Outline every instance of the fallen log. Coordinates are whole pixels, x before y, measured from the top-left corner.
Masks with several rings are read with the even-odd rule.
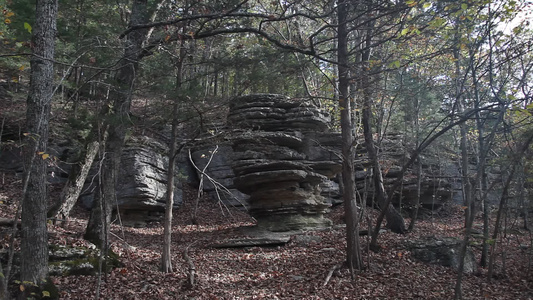
[[[8,227],[9,226],[13,226],[14,222],[14,220],[12,219],[1,217],[0,218],[0,226]],[[17,226],[20,227],[21,225],[20,219],[17,223]]]
[[[184,249],[183,256],[186,262],[189,267],[188,274],[188,284],[189,288],[193,288],[195,286],[195,282],[196,268],[193,261],[192,260],[188,254],[189,249],[194,243]]]

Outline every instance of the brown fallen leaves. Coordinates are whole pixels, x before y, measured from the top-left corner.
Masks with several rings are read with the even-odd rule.
[[[123,228],[113,224],[113,250],[119,254],[124,265],[103,277],[100,299],[376,299],[452,299],[456,275],[455,271],[449,268],[421,263],[413,259],[405,245],[405,241],[425,236],[461,236],[463,220],[459,209],[449,208],[446,215],[419,221],[414,232],[402,235],[387,232],[380,235],[381,253],[375,253],[364,250],[364,257],[367,268],[352,281],[347,270],[343,269],[334,272],[327,285],[323,286],[330,269],[344,260],[345,234],[343,228],[303,233],[320,237],[318,242],[300,243],[293,239],[286,246],[267,248],[251,248],[217,249],[206,247],[216,241],[243,236],[238,227],[252,225],[253,221],[244,213],[235,210],[224,215],[216,203],[204,201],[198,214],[199,226],[189,224],[192,203],[187,204],[177,211],[174,217],[173,238],[173,261],[175,272],[168,274],[159,272],[162,237],[161,223],[154,223],[145,228]],[[532,236],[517,224],[500,241],[497,269],[498,277],[488,283],[485,268],[474,274],[464,276],[464,299],[533,299],[533,254],[530,246],[526,250],[523,245],[530,245]],[[60,290],[62,299],[94,299],[97,278],[88,276],[53,277]],[[84,244],[81,238],[86,221],[84,217],[74,218],[66,229],[50,225],[50,230],[55,233],[52,242]],[[196,282],[194,288],[187,284],[188,267],[183,258],[183,251],[189,246],[188,255],[196,266]],[[342,218],[342,207],[335,207],[329,216],[338,224]],[[368,210],[370,220],[375,219],[376,213]],[[364,236],[362,243],[366,247],[368,242]]]
[[[284,246],[269,248],[217,249],[205,247],[215,241],[240,236],[239,226],[251,226],[252,222],[244,213],[234,212],[234,218],[222,215],[217,205],[207,202],[202,205],[201,219],[202,225],[192,226],[183,221],[189,219],[187,206],[178,211],[175,217],[173,259],[177,271],[171,275],[159,272],[161,236],[160,224],[153,224],[148,228],[138,229],[124,228],[125,241],[115,239],[113,246],[126,264],[125,268],[117,269],[108,275],[102,290],[102,299],[452,299],[456,272],[449,268],[425,264],[414,260],[404,245],[407,240],[429,235],[442,236],[453,236],[462,234],[462,219],[459,211],[442,219],[437,218],[420,221],[415,232],[402,236],[387,232],[381,235],[381,245],[383,249],[380,253],[364,252],[367,269],[359,274],[355,281],[351,280],[347,270],[336,271],[325,287],[323,283],[331,268],[344,260],[345,235],[344,228],[304,233],[321,237],[321,241],[303,245],[293,240]],[[485,270],[481,269],[476,274],[464,276],[464,299],[531,299],[533,286],[531,258],[519,245],[527,242],[530,238],[525,231],[518,231],[502,240],[502,252],[505,256],[506,274],[488,284]],[[55,278],[64,299],[86,299],[94,297],[95,277],[78,277]],[[197,282],[192,289],[187,284],[187,266],[182,257],[183,249],[194,243],[188,253],[196,266]],[[339,220],[343,207],[336,207],[331,215],[332,219]],[[502,275],[502,257],[498,261],[499,271]],[[113,227],[118,236],[119,227]]]

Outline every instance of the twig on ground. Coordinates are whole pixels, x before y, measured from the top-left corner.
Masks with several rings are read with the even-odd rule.
[[[335,271],[339,270],[341,268],[342,264],[343,263],[339,263],[339,264],[334,265],[329,271],[327,276],[323,284],[323,287],[325,287],[329,282],[331,278]]]

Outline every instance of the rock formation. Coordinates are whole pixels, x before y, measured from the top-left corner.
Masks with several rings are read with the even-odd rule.
[[[423,208],[431,210],[440,208],[446,202],[452,199],[454,193],[460,192],[461,185],[458,170],[453,164],[448,157],[448,153],[444,154],[442,149],[437,150],[432,147],[428,147],[420,156],[422,163],[421,194],[419,205]],[[414,145],[409,145],[405,135],[401,134],[389,133],[384,136],[379,146],[380,152],[380,160],[383,171],[385,188],[389,190],[399,178],[402,167],[410,158],[408,154],[414,150]],[[404,209],[410,210],[415,207],[417,194],[417,173],[418,167],[415,163],[407,171],[402,179],[402,187],[396,193],[393,203],[396,206],[400,206]],[[357,188],[361,194],[367,193],[367,202],[370,206],[373,198],[372,185],[370,179],[371,173],[364,147],[357,149],[357,153],[361,156],[357,158],[356,172]]]
[[[231,207],[235,207],[248,209],[248,196],[236,189],[234,185],[234,179],[235,175],[232,168],[233,149],[230,144],[222,142],[220,145],[210,144],[196,147],[191,156],[194,163],[199,170],[195,171],[200,177],[203,170],[210,178],[204,178],[203,191],[208,193],[212,199],[221,201]]]
[[[316,132],[323,132],[327,130],[328,117],[309,101],[298,99],[290,99],[281,95],[261,94],[234,98],[230,103],[230,112],[228,118],[229,127],[239,130],[233,137],[233,148],[234,152],[233,169],[235,175],[234,184],[236,188],[250,196],[250,212],[257,220],[259,225],[273,231],[284,231],[312,227],[328,226],[331,222],[323,216],[330,205],[321,194],[319,185],[340,172],[340,165],[332,161],[310,160],[307,153],[311,153],[312,140]]]
[[[414,258],[427,263],[451,267],[458,270],[460,258],[460,249],[462,240],[454,237],[443,237],[439,238],[433,237],[427,237],[422,239],[408,242],[407,246]],[[477,269],[477,265],[474,254],[470,248],[467,249],[464,260],[464,273],[474,273]]]
[[[146,221],[157,220],[165,209],[167,189],[166,184],[167,180],[168,160],[168,147],[165,145],[149,137],[130,137],[127,142],[123,150],[117,187],[117,203],[124,224],[130,226],[141,227],[145,225]],[[96,182],[94,182],[93,176],[90,176],[84,188],[85,193],[80,197],[85,207],[91,208],[92,206]],[[182,203],[182,180],[176,180],[174,203],[177,206]],[[183,178],[188,175],[182,174],[183,170],[183,164],[176,169],[176,176]]]
[[[167,190],[166,185],[167,178],[168,160],[167,156],[168,148],[164,145],[152,139],[145,137],[138,138],[130,138],[123,150],[122,154],[120,174],[117,186],[117,201],[120,209],[129,210],[164,210]],[[179,204],[182,200],[182,195],[181,186],[177,185],[173,203]]]

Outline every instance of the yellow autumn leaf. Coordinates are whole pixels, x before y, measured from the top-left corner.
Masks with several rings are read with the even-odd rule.
[[[42,155],[42,159],[45,160],[50,156],[49,154],[45,153],[43,154]]]
[[[12,12],[10,11],[6,13],[5,16],[9,18],[10,17],[14,16],[15,14]]]
[[[25,69],[25,66],[23,65],[19,67],[19,70],[22,71]]]
[[[413,0],[408,0],[410,1],[406,1],[406,4],[410,7],[416,6],[417,4],[417,2]]]
[[[11,22],[11,20],[9,19],[5,19],[5,21],[3,21],[7,24],[10,24]]]
[[[42,296],[45,297],[50,297],[50,292],[46,291],[42,291]]]

